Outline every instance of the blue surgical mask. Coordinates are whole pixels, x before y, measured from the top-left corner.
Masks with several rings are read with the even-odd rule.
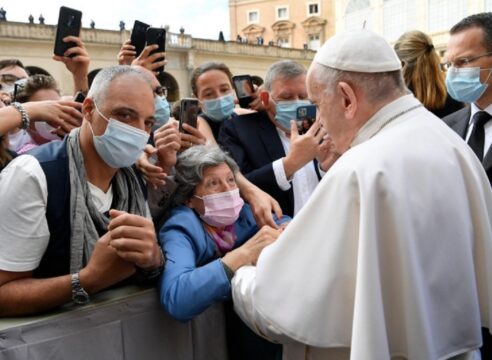
[[[489,75],[486,81],[487,82],[492,72],[492,69],[480,69],[479,67],[465,68],[456,68],[452,67],[447,71],[446,80],[446,84],[448,92],[455,100],[468,103],[472,103],[478,100],[486,90],[489,84],[482,84],[480,81],[480,70],[489,70]]]
[[[311,105],[310,101],[306,100],[294,100],[290,101],[279,101],[275,103],[275,109],[276,113],[275,115],[275,119],[282,128],[289,131],[291,130],[290,120],[296,120],[297,116],[297,107],[305,105]]]
[[[216,122],[220,122],[228,118],[232,115],[235,106],[233,94],[229,94],[215,99],[207,100],[203,100],[203,110],[206,116],[212,120]]]
[[[160,96],[155,96],[154,104],[155,106],[155,111],[154,116],[156,120],[156,121],[152,128],[153,132],[159,128],[167,123],[170,117],[170,108],[169,104],[166,99],[165,99]]]
[[[134,164],[141,155],[149,138],[149,134],[144,131],[123,123],[112,118],[108,119],[103,116],[95,104],[96,110],[102,118],[109,122],[103,135],[95,136],[91,124],[89,124],[93,137],[94,145],[97,152],[106,164],[113,168],[121,168],[128,167]]]

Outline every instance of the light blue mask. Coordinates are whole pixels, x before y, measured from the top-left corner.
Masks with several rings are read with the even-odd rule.
[[[276,113],[275,115],[275,119],[282,128],[289,131],[291,130],[290,120],[296,120],[297,116],[297,107],[305,105],[311,105],[310,101],[306,100],[294,100],[290,101],[280,101],[276,102],[275,109]]]
[[[156,120],[156,121],[152,128],[152,132],[156,130],[167,123],[169,121],[170,115],[170,108],[169,104],[166,99],[165,99],[160,96],[156,96],[154,101],[155,111],[154,116]]]
[[[142,153],[149,138],[149,134],[144,131],[123,123],[112,118],[108,119],[100,112],[96,105],[95,107],[100,116],[109,122],[103,135],[95,136],[91,124],[89,124],[93,137],[94,145],[97,152],[106,164],[113,168],[122,168],[131,166],[135,163]]]
[[[229,94],[215,99],[208,100],[204,100],[203,103],[204,110],[205,115],[215,122],[220,122],[228,118],[232,115],[235,106],[233,94]]]
[[[480,81],[480,70],[489,70],[489,75],[486,81],[487,82],[492,72],[491,69],[480,69],[479,67],[465,68],[456,68],[452,67],[447,71],[446,80],[446,84],[448,92],[455,100],[467,103],[472,103],[478,100],[486,90],[489,84],[482,84]]]

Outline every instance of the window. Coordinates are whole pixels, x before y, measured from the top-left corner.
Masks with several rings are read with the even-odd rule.
[[[387,41],[395,41],[405,32],[413,29],[416,22],[416,0],[384,0],[383,17],[383,34]]]
[[[288,38],[278,38],[277,42],[277,46],[281,47],[286,48],[290,47],[290,43]]]
[[[288,19],[289,15],[288,14],[288,7],[286,6],[278,6],[280,7],[276,7],[276,10],[277,20],[284,20]]]
[[[259,23],[259,11],[257,10],[250,10],[252,11],[248,11],[247,16],[248,14],[248,23]]]
[[[314,50],[318,50],[320,47],[320,34],[312,34],[308,36],[308,43],[309,49]]]
[[[429,2],[428,6],[429,14],[429,22],[428,24],[429,32],[433,32],[446,31],[467,15],[467,2],[460,0],[434,0]]]
[[[319,10],[320,4],[319,6],[319,2],[314,2],[316,3],[308,3],[308,16],[318,15],[320,14]]]

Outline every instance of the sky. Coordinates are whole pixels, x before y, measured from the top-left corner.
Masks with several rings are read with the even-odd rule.
[[[185,33],[197,38],[218,39],[219,32],[223,31],[225,38],[229,41],[229,23],[228,0],[109,0],[16,0],[0,1],[0,7],[7,11],[7,20],[14,21],[27,22],[30,14],[34,17],[35,23],[39,23],[38,18],[41,13],[45,19],[45,23],[56,25],[60,6],[66,6],[82,11],[82,27],[89,27],[92,18],[95,22],[96,28],[118,30],[120,20],[124,21],[128,30],[132,28],[134,20],[138,20],[156,27],[169,25],[171,32],[178,33],[181,27],[185,28]]]

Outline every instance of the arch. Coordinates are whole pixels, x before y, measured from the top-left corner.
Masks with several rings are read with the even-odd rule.
[[[161,85],[161,86],[165,86],[167,89],[167,98],[168,102],[174,102],[180,100],[179,86],[175,78],[170,74],[166,72],[161,72],[157,77]]]
[[[42,68],[37,66],[26,66],[25,69],[27,71],[29,75],[41,75],[52,76],[49,72]]]

